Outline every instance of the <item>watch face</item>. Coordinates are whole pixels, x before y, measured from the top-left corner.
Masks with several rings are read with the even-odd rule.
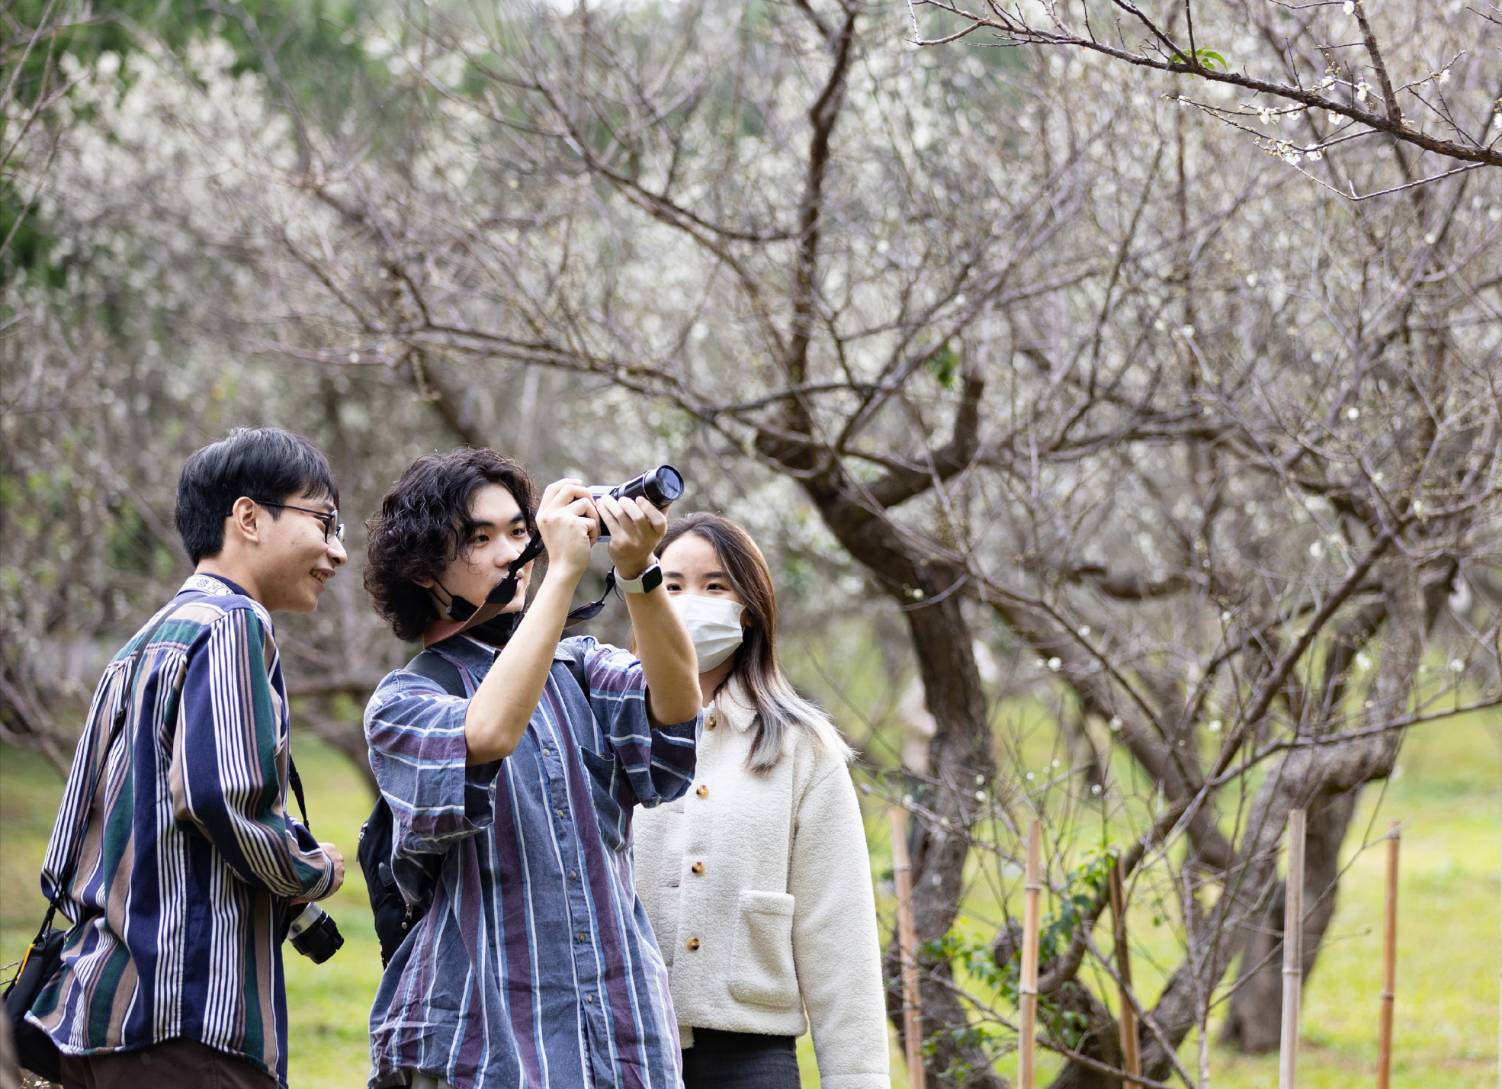
[[[623,579],[618,580],[621,587],[625,592],[640,593],[649,593],[662,584],[664,578],[660,564],[655,561],[636,578],[631,580]]]

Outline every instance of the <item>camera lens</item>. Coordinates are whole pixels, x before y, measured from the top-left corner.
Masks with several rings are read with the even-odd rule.
[[[647,498],[656,506],[661,507],[677,500],[683,494],[684,484],[681,474],[671,465],[662,465],[645,475],[643,481],[643,490]]]
[[[597,500],[604,496],[620,499],[645,498],[659,509],[663,509],[682,496],[684,489],[684,478],[673,466],[664,464],[648,471],[622,484],[615,486],[590,486],[589,491],[592,498]],[[602,520],[598,540],[607,540],[610,535]]]
[[[343,944],[343,939],[333,919],[315,904],[309,903],[292,919],[288,933],[293,947],[300,953],[316,963],[326,962]]]

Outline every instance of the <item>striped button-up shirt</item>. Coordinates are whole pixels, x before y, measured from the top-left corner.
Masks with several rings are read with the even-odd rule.
[[[465,714],[472,694],[495,660],[495,649],[458,635],[435,647],[457,669],[467,696],[448,695],[437,681],[400,669],[383,680],[367,707],[365,723],[372,767],[394,817],[395,873],[415,857],[441,858],[433,904],[393,957],[380,985],[371,1015],[372,1086],[400,1084],[401,1071],[420,1071],[464,1089],[677,1089],[681,1079],[679,1045],[664,964],[635,888],[630,849],[631,809],[680,797],[691,783],[698,719],[662,728],[650,725],[641,663],[626,652],[585,639],[562,644],[537,707],[514,751],[502,761],[466,767]],[[565,662],[582,661],[586,693]]]
[[[59,973],[40,994],[29,1015],[66,1054],[87,1055],[133,1050],[180,1037],[244,1058],[286,1084],[287,1028],[281,942],[290,897],[321,897],[333,882],[332,864],[308,831],[285,811],[290,737],[286,694],[269,613],[229,580],[194,574],[169,605],[116,654],[99,683],[77,748],[43,866],[42,891],[52,897],[70,861],[77,863],[72,880],[61,892],[61,908],[72,920]],[[129,710],[116,740],[104,751],[121,701]],[[141,658],[131,691],[124,691],[136,655]],[[141,644],[154,623],[166,617],[146,646]]]

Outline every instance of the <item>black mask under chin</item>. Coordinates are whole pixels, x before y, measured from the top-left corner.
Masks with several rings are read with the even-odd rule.
[[[487,596],[481,606],[466,598],[448,591],[440,581],[438,586],[448,592],[450,598],[445,614],[448,619],[459,622],[469,621],[483,605],[508,605],[514,597],[519,581],[517,575],[507,575]]]
[[[506,606],[512,601],[518,588],[521,569],[543,552],[543,544],[540,534],[534,532],[525,549],[509,566],[507,576],[488,593],[484,604]],[[509,640],[523,616],[521,611],[500,613],[481,623],[468,626],[463,631],[490,645],[501,646]],[[615,585],[615,574],[613,568],[606,576],[604,591],[598,599],[571,611],[565,621],[565,628],[592,619],[600,613]],[[470,619],[481,607],[461,596],[449,593],[450,598],[446,611],[447,618],[461,623]],[[448,592],[439,581],[439,587]]]
[[[505,645],[514,633],[523,616],[521,612],[501,613],[485,621],[466,628],[463,633],[491,646],[500,647]]]
[[[504,606],[509,604],[516,594],[522,569],[543,551],[543,543],[540,535],[534,532],[522,553],[509,565],[507,576],[489,592],[483,604]],[[482,607],[459,595],[449,593],[450,600],[445,612],[448,619],[460,622],[467,621]],[[439,581],[438,586],[448,592]],[[473,632],[478,626],[467,630]]]

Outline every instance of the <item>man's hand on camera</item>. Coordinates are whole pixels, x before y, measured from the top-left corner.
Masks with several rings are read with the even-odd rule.
[[[331,886],[328,890],[327,895],[332,895],[342,886],[345,875],[345,863],[343,854],[335,844],[328,842],[320,842],[320,846],[326,855],[334,862],[334,878]]]
[[[599,526],[594,504],[587,489],[578,480],[564,479],[548,485],[540,500],[536,520],[547,554],[549,571],[577,579],[588,567],[590,548],[598,534]]]
[[[596,500],[595,505],[610,534],[609,555],[619,575],[625,578],[634,578],[640,575],[651,562],[655,551],[666,533],[667,523],[666,515],[645,498],[619,500],[606,495]]]

